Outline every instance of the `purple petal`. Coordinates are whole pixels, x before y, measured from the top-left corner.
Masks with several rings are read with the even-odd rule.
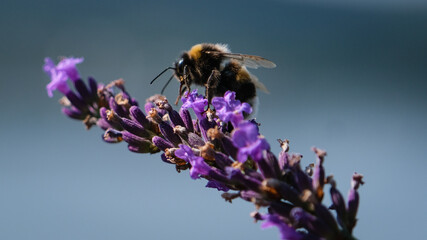
[[[48,96],[51,97],[53,96],[53,91],[58,90],[65,94],[64,92],[69,91],[68,87],[66,83],[67,79],[69,78],[74,81],[80,78],[79,77],[78,72],[75,66],[78,63],[82,62],[83,58],[78,59],[72,58],[65,58],[59,62],[57,66],[55,66],[51,58],[45,58],[45,63],[43,69],[51,78],[51,82],[47,86]]]
[[[216,113],[220,119],[224,122],[231,122],[234,127],[235,127],[244,119],[243,112],[250,113],[252,112],[250,105],[246,103],[241,104],[241,101],[235,99],[235,92],[227,91],[223,97],[216,97],[212,99],[212,105],[216,108]]]
[[[202,175],[207,176],[211,170],[211,167],[206,163],[202,157],[195,157],[190,160],[190,163],[192,166],[190,170],[190,177],[193,179],[198,179],[200,175]]]
[[[74,81],[80,78],[79,74],[77,70],[76,65],[82,62],[83,62],[84,59],[82,58],[74,58],[70,57],[72,58],[65,58],[60,61],[56,67],[58,71],[64,71],[69,78],[73,81]]]
[[[49,97],[53,97],[53,91],[58,90],[65,95],[70,90],[67,84],[67,77],[65,73],[63,72],[58,72],[55,70],[51,70],[50,73],[51,81],[46,87],[48,94]]]
[[[180,148],[175,151],[175,156],[176,156],[182,159],[191,164],[190,175],[191,179],[198,179],[200,175],[204,175],[207,176],[212,169],[211,168],[204,160],[202,157],[196,156],[195,155],[193,151],[189,146],[182,144],[179,145]]]
[[[240,129],[236,129],[233,134],[232,139],[235,146],[239,148],[242,147],[246,146],[246,133],[245,131]]]
[[[51,58],[46,57],[44,61],[45,61],[45,63],[43,67],[43,69],[46,73],[50,75],[51,70],[55,68],[55,65]]]
[[[175,156],[184,160],[187,162],[190,162],[190,158],[196,157],[195,156],[193,151],[189,146],[182,144],[179,145],[180,148],[175,151]]]
[[[239,148],[237,158],[239,162],[245,162],[248,156],[250,156],[256,161],[263,159],[263,151],[271,149],[268,143],[265,139],[258,135],[258,129],[255,124],[248,121],[239,124],[237,129],[234,130],[232,138],[235,146]]]
[[[205,112],[205,108],[208,104],[208,101],[203,95],[197,94],[197,89],[194,89],[189,95],[187,91],[181,99],[183,103],[182,107],[180,108],[185,109],[192,108],[198,118],[201,119],[203,118],[203,113]]]
[[[279,229],[281,237],[281,239],[286,240],[301,240],[306,239],[304,234],[300,232],[298,232],[294,229],[286,224],[285,222],[281,221],[279,217],[277,215],[273,214],[267,214],[265,217],[265,222],[260,226],[263,228],[268,228],[274,226],[275,226]]]

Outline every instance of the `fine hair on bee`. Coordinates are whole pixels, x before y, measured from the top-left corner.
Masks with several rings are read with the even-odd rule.
[[[267,89],[254,75],[250,74],[247,68],[256,68],[260,67],[269,68],[277,67],[274,63],[262,57],[251,55],[235,53],[231,53],[227,45],[222,44],[202,43],[194,45],[189,51],[183,53],[178,60],[174,63],[172,67],[168,67],[155,77],[150,83],[151,84],[168,70],[174,70],[173,74],[166,83],[162,89],[162,95],[166,87],[174,77],[178,79],[180,83],[179,91],[176,103],[187,89],[189,93],[193,84],[205,87],[205,95],[208,100],[209,106],[214,96],[223,96],[227,90],[236,92],[236,99],[251,104],[251,106],[256,107],[257,99],[256,88],[268,93]]]

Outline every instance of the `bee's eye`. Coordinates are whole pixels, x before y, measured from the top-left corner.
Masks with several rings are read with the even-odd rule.
[[[177,73],[181,74],[182,75],[184,71],[184,60],[182,59],[180,59],[177,64],[176,69]]]

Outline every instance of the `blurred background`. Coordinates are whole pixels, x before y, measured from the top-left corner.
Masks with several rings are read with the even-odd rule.
[[[427,103],[427,2],[421,0],[367,1],[332,0],[199,1],[39,1],[17,1],[1,0],[0,5],[0,92],[2,137],[0,141],[0,239],[262,239],[278,239],[278,229],[261,230],[248,215],[255,207],[239,199],[231,204],[225,202],[216,190],[204,188],[205,180],[191,180],[187,172],[177,173],[173,166],[162,163],[159,155],[143,155],[128,152],[125,144],[109,145],[101,141],[102,130],[94,128],[87,132],[81,123],[69,119],[61,114],[58,102],[60,94],[56,93],[53,99],[48,98],[45,87],[49,80],[42,70],[44,57],[72,56],[85,58],[85,62],[78,67],[82,76],[92,76],[104,83],[124,77],[128,91],[142,103],[148,97],[160,91],[168,76],[150,86],[149,81],[178,58],[181,52],[200,42],[227,43],[233,52],[263,56],[275,62],[278,68],[251,71],[270,89],[270,94],[260,93],[260,107],[257,120],[262,124],[260,130],[270,143],[275,154],[280,151],[276,138],[288,138],[291,144],[291,151],[303,154],[303,166],[316,160],[310,148],[314,146],[328,150],[325,166],[327,174],[333,174],[343,195],[347,195],[353,171],[364,173],[366,184],[360,188],[361,202],[355,234],[359,239],[411,239],[427,235],[426,185]],[[170,100],[176,98],[178,83],[173,81],[165,93]]]

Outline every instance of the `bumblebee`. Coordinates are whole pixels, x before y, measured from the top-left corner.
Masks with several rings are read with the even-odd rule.
[[[173,77],[177,78],[180,82],[179,94],[177,100],[177,102],[186,90],[191,90],[191,85],[194,84],[206,87],[206,97],[209,103],[214,96],[222,96],[229,90],[236,92],[236,98],[242,102],[247,102],[253,106],[256,101],[256,88],[268,93],[268,89],[254,76],[250,74],[246,67],[251,68],[256,68],[260,67],[269,68],[277,67],[274,63],[262,57],[251,55],[231,53],[227,45],[219,44],[203,43],[195,45],[188,51],[183,53],[178,61],[175,62],[173,67],[168,67],[150,82],[152,83],[161,75],[169,69],[173,69],[174,73],[162,89],[162,93]]]

